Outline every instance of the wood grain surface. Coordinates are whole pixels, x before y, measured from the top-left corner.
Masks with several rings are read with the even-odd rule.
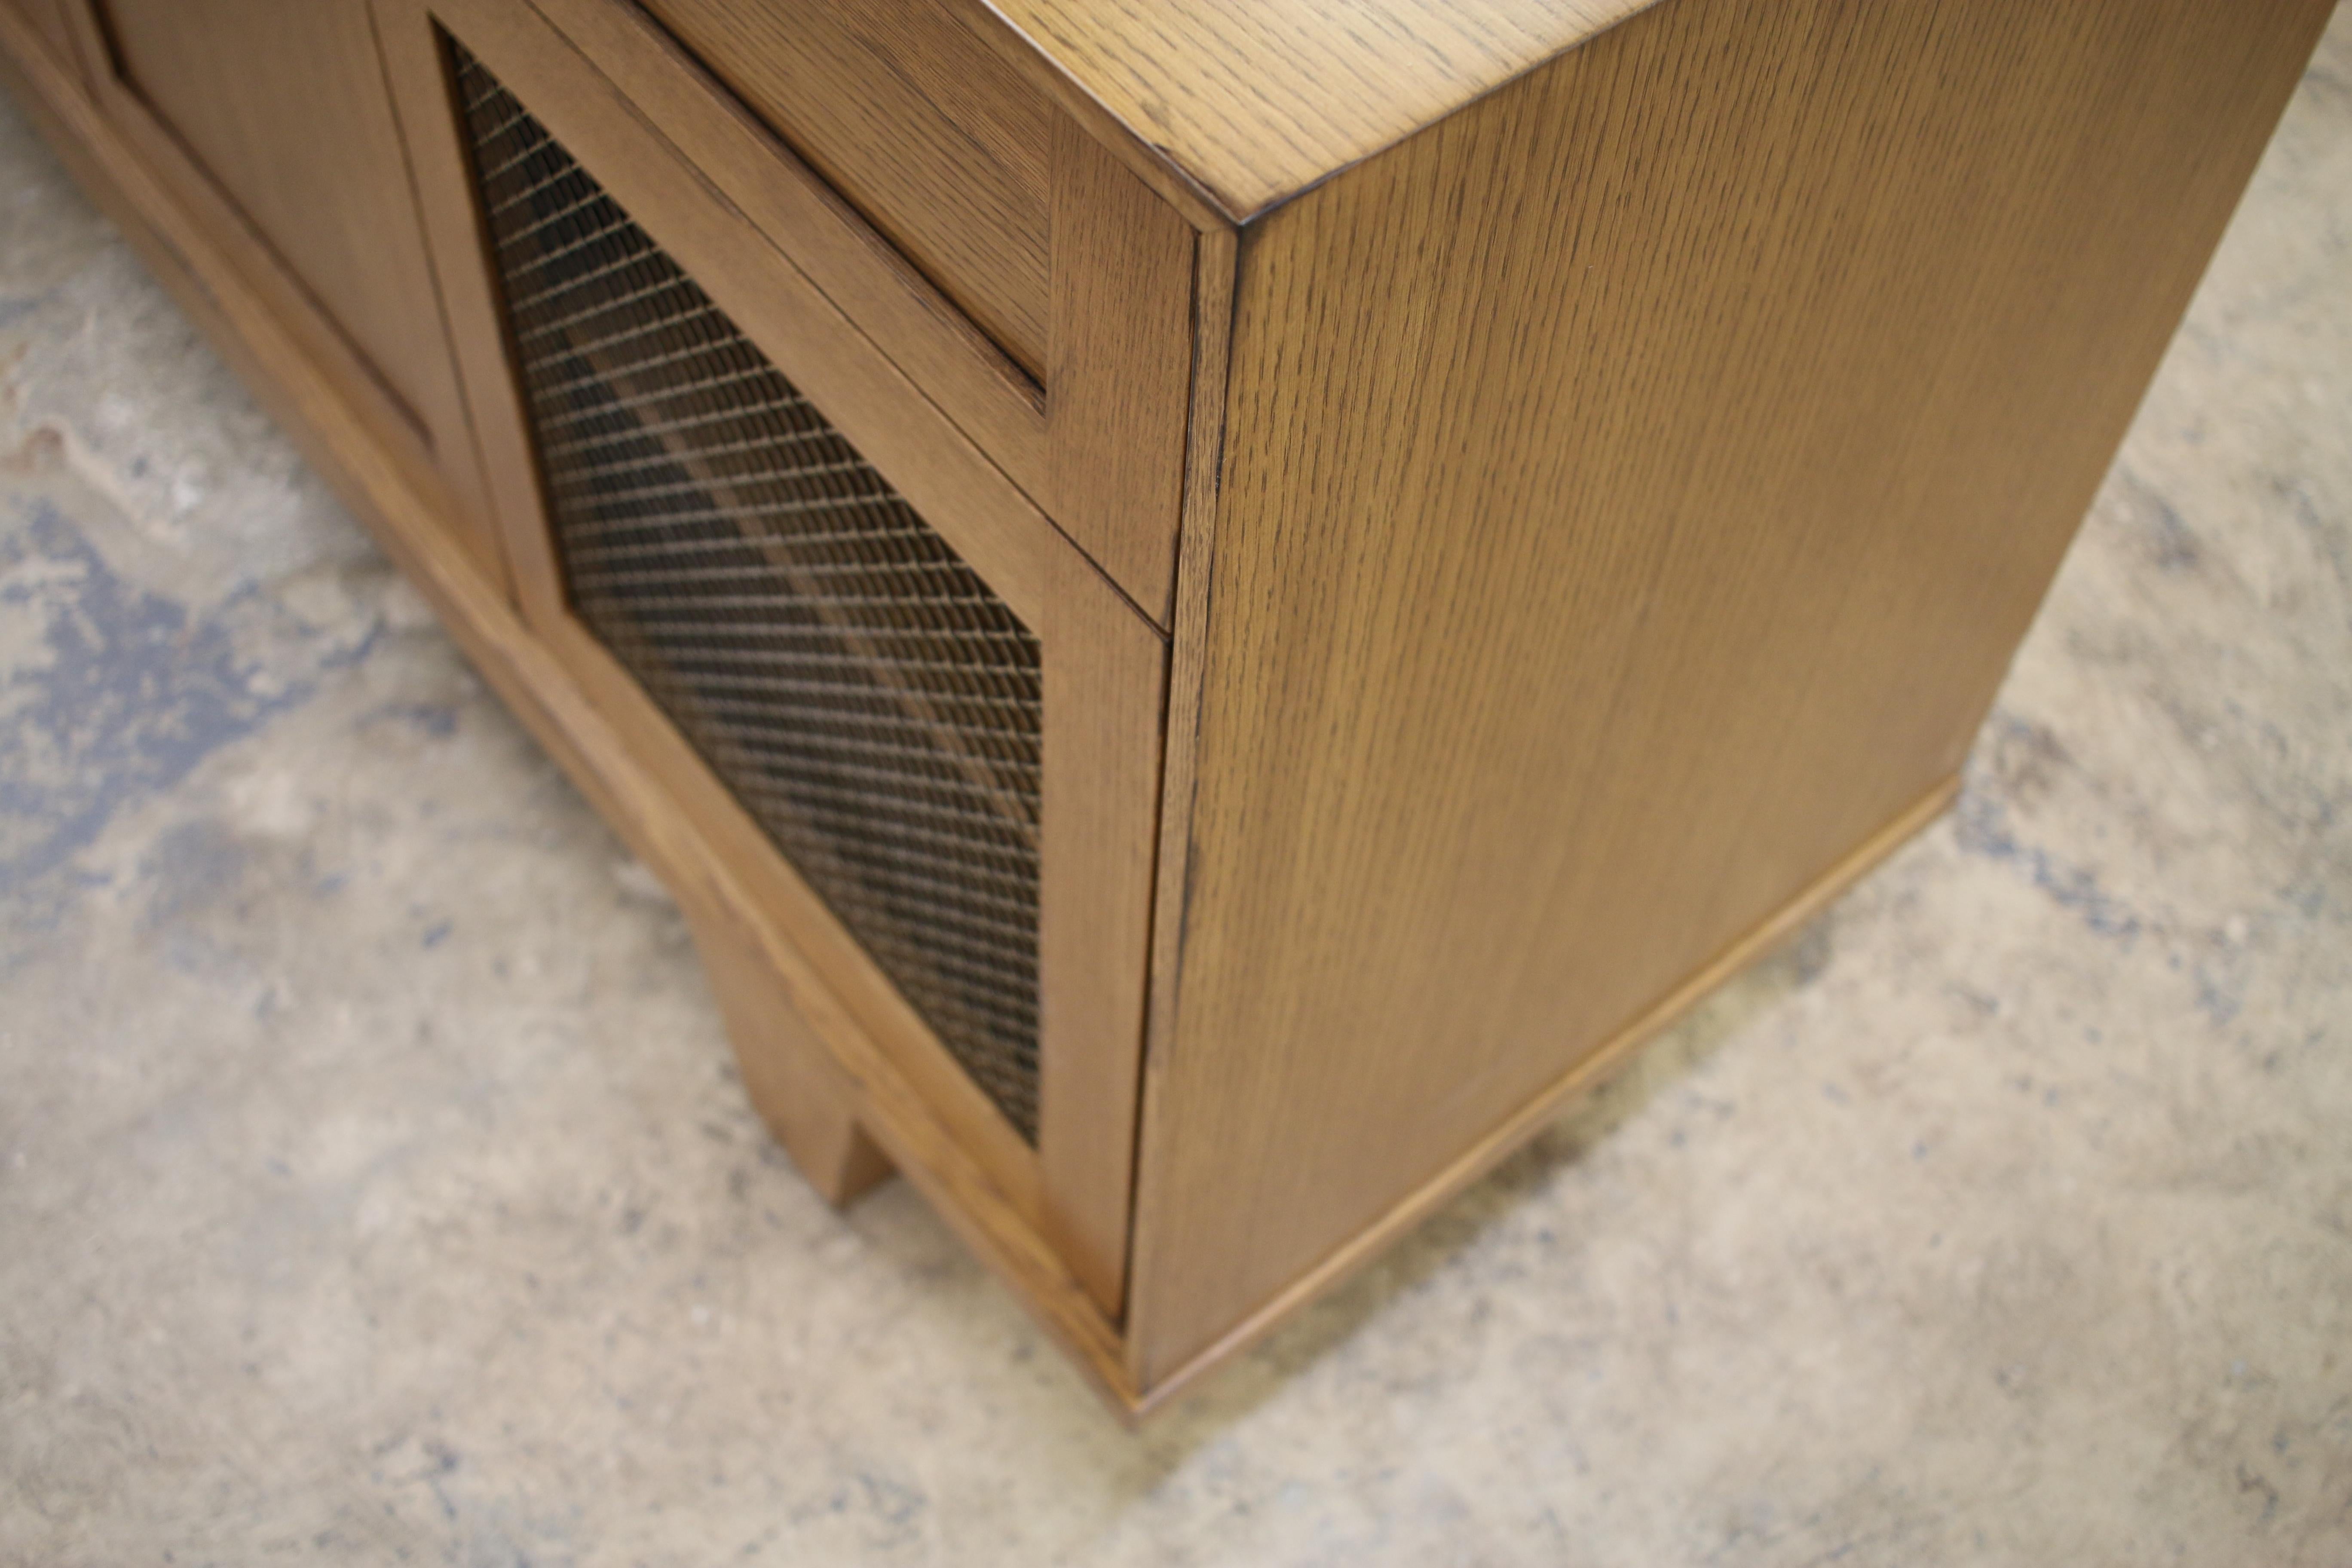
[[[442,466],[470,489],[470,441],[404,153],[365,0],[104,0],[96,8],[123,83],[145,103],[342,333],[426,437]]]
[[[1033,374],[1045,365],[1051,312],[1053,103],[945,7],[891,0],[828,0],[823,5],[773,4],[767,0],[644,0],[646,10],[741,98]]]
[[[1246,221],[1341,170],[1394,144],[1503,83],[1634,14],[1654,0],[1356,0],[1339,6],[1319,0],[992,0],[992,7],[1088,98],[1205,195],[1229,220]]]
[[[1015,478],[1043,471],[1046,461],[1044,390],[1034,370],[1022,364],[883,233],[660,25],[637,7],[607,0],[533,0],[533,5],[667,139],[690,150],[696,172],[735,205],[970,431]]]
[[[1976,1],[1669,0],[1244,231],[1186,844],[1175,998],[1150,1047],[1129,1325],[1139,1384],[1155,1387],[1431,1183],[1568,1071],[1956,771],[2318,34],[2327,0]]]
[[[1049,471],[1040,500],[1057,522],[1158,626],[1168,626],[1174,590],[1192,369],[1194,232],[1179,215],[1073,121],[1057,113],[1054,179],[1055,249],[1053,332],[1047,380]]]
[[[1206,1346],[1139,1389],[1136,1415],[1148,1415],[1176,1399],[1322,1292],[1367,1263],[1507,1159],[1583,1096],[1590,1093],[1739,973],[1767,957],[1949,807],[1962,783],[1957,775],[1945,779],[1668,994],[1521,1103],[1512,1114],[1394,1204]],[[1129,1377],[1135,1378],[1145,1342],[1129,1339]]]

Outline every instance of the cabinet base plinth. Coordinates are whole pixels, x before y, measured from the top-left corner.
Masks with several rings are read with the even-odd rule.
[[[723,916],[688,916],[708,978],[726,1024],[747,1095],[765,1123],[819,1194],[835,1206],[843,1206],[894,1173],[892,1163],[856,1119],[856,1091],[821,1039],[804,1023],[779,975]]]

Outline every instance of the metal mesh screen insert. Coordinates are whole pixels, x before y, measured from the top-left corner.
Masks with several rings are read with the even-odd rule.
[[[1041,659],[1038,641],[1002,601],[489,73],[452,41],[456,79],[564,581],[573,611],[651,695],[1025,1139],[1034,1143],[1038,1095],[1036,967],[1041,775]]]

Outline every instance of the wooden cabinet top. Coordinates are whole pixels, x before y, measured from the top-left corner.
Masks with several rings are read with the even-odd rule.
[[[1230,221],[1244,222],[1412,133],[1525,71],[1647,7],[1650,0],[904,0],[908,5],[939,5],[995,32],[1007,23],[1055,78],[1063,97],[1092,102]],[[731,0],[751,9],[795,5],[802,0]]]
[[[1543,61],[1646,7],[1649,0],[993,0],[990,5],[1080,90],[1094,100],[1236,222],[1248,219],[1412,133]]]

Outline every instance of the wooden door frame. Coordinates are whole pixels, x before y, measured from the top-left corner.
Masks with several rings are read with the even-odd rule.
[[[864,1040],[832,1047],[847,1068],[875,1047],[913,1083],[1019,1214],[1053,1245],[1111,1322],[1122,1310],[1157,820],[1167,640],[763,233],[698,175],[695,163],[588,58],[521,0],[373,0],[506,551],[522,617],[678,801],[688,827],[727,847],[762,905],[786,929],[830,994],[802,1009],[812,1018],[853,1019]],[[563,594],[437,28],[457,38],[520,100],[1020,616],[1043,645],[1046,715],[1040,900],[1040,1124],[1032,1150],[661,712],[571,611]]]

